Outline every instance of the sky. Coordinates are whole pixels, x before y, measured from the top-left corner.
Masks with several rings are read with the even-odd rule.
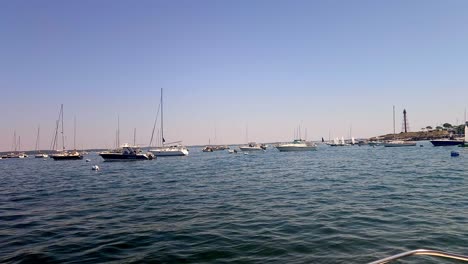
[[[401,131],[402,110],[407,109],[411,131],[445,122],[462,123],[468,102],[468,1],[459,0],[331,1],[272,0],[206,1],[123,1],[119,0],[85,1],[7,1],[0,1],[0,87],[2,111],[0,122],[0,151],[9,151],[12,146],[14,132],[21,137],[22,149],[35,149],[37,127],[41,127],[40,148],[49,149],[61,103],[64,104],[64,131],[67,148],[73,148],[73,121],[76,117],[77,148],[110,148],[114,146],[118,117],[120,121],[120,142],[133,142],[133,130],[137,131],[137,144],[148,145],[160,98],[160,88],[164,89],[164,132],[166,141],[181,140],[187,145],[215,143],[220,144],[242,143],[246,141],[271,142],[292,140],[299,125],[310,140],[332,137],[369,137],[393,132],[392,109],[395,104],[397,131]]]

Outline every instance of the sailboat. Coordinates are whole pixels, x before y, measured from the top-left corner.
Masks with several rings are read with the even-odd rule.
[[[461,147],[468,147],[468,122],[465,122],[464,136],[464,140],[463,144],[459,145]]]
[[[244,152],[255,151],[261,151],[266,150],[266,146],[263,144],[258,144],[255,142],[249,142],[248,140],[248,127],[246,127],[246,140],[248,143],[245,145],[239,146],[239,149]]]
[[[18,142],[16,139],[16,131],[14,131],[13,148],[12,146],[13,151],[10,153],[6,155],[5,155],[1,157],[6,159],[13,158],[20,158],[20,159],[28,157],[25,153],[21,152],[20,153],[21,146],[21,139],[22,138],[18,137]]]
[[[395,108],[393,105],[393,120],[394,140],[384,143],[384,147],[401,147],[416,146],[416,142],[410,141],[396,140],[395,138],[396,134],[395,129]],[[405,119],[405,123],[406,125],[406,121]],[[404,113],[406,113],[405,111]]]
[[[83,159],[83,157],[76,149],[76,148],[72,151],[66,151],[65,149],[64,136],[64,130],[63,109],[63,105],[62,103],[59,116],[59,120],[58,124],[59,124],[61,120],[61,125],[62,145],[62,149],[59,153],[53,154],[50,156],[55,160],[79,160]],[[76,127],[75,125],[75,131],[74,136],[76,139]]]
[[[331,144],[328,145],[332,146],[348,146],[350,145],[346,143],[344,138],[342,135],[341,139],[337,138],[335,138]]]
[[[162,146],[149,150],[157,157],[179,156],[187,156],[189,153],[189,151],[185,146],[181,145],[181,141],[174,142],[168,143],[165,142],[163,126],[163,90],[161,87],[161,97],[160,101],[161,117],[161,138]]]
[[[35,154],[35,158],[48,158],[48,155],[44,153],[43,153],[38,149],[40,149],[39,147],[40,131],[40,126],[38,126],[37,136],[36,141],[36,147],[35,149],[37,153]]]

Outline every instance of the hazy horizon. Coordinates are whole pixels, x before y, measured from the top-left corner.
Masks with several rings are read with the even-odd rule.
[[[403,108],[407,110],[411,131],[444,123],[462,124],[467,106],[468,32],[468,1],[396,1],[388,2],[366,1],[238,1],[232,2],[196,1],[82,1],[76,2],[48,1],[34,2],[10,1],[0,3],[0,32],[3,36],[0,51],[0,82],[3,110],[0,129],[0,151],[11,151],[14,130],[20,136],[23,150],[34,150],[37,127],[41,127],[40,149],[49,149],[58,116],[60,104],[64,104],[66,147],[73,148],[73,118],[77,123],[77,148],[113,148],[118,115],[120,119],[120,142],[133,143],[133,129],[137,130],[137,144],[145,145],[149,143],[160,96],[160,88],[164,88],[164,134],[167,142],[181,140],[187,145],[219,144],[242,143],[246,141],[246,126],[249,141],[266,142],[291,141],[298,126],[305,130],[310,140],[332,137],[348,137],[351,129],[354,137],[365,138],[394,132],[392,106],[396,105],[396,131],[401,132]]]

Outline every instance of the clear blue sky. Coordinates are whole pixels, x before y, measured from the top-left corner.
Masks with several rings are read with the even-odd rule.
[[[354,137],[366,137],[392,132],[392,104],[398,109],[397,130],[401,128],[400,111],[407,109],[413,130],[445,121],[461,123],[468,96],[468,1],[236,1],[19,1],[0,2],[0,82],[2,105],[0,133],[0,150],[10,150],[14,129],[21,136],[24,148],[33,149],[37,125],[41,126],[41,147],[49,147],[60,104],[64,104],[67,145],[71,146],[73,134],[73,116],[77,117],[78,147],[109,147],[113,145],[118,114],[121,120],[121,142],[133,141],[133,128],[137,128],[138,144],[148,143],[161,88],[165,88],[165,134],[168,141],[183,140],[185,144],[205,144],[217,134],[217,143],[240,143],[245,141],[245,126],[249,126],[249,140],[262,142],[291,140],[298,125],[308,129],[308,139],[328,138],[329,130],[333,136],[348,136],[351,125]]]

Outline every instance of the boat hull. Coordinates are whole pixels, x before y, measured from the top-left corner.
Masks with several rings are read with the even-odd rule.
[[[286,147],[277,146],[276,148],[281,152],[290,152],[307,151],[315,151],[316,149],[317,148],[312,146],[300,147],[292,147],[284,146]]]
[[[62,155],[58,156],[54,155],[50,157],[52,157],[55,160],[79,160],[83,159],[83,156],[79,155],[75,155],[61,156]]]
[[[182,149],[184,150],[150,150],[151,154],[152,153],[157,157],[163,157],[180,156],[186,156],[189,154],[187,149]]]
[[[433,140],[431,141],[430,141],[435,147],[440,146],[455,146],[462,145],[463,143],[463,141],[457,140]]]
[[[127,161],[146,160],[152,160],[153,158],[154,157],[143,154],[131,155],[126,155],[115,153],[106,153],[108,154],[100,153],[102,154],[98,154],[105,160],[103,161]]]
[[[239,147],[240,150],[243,151],[247,152],[248,151],[261,151],[265,150],[260,147]]]

